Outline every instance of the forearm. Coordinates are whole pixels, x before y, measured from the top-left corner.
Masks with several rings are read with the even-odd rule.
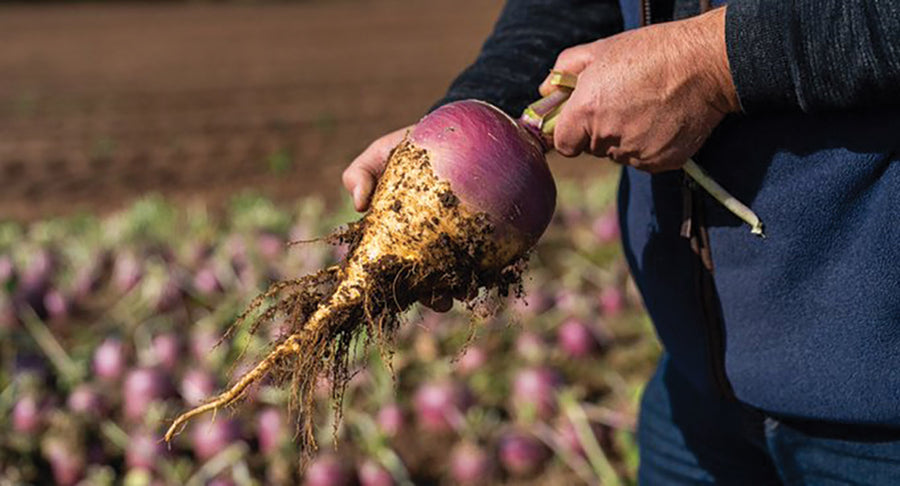
[[[492,34],[485,43],[476,61],[453,82],[446,95],[435,107],[460,99],[475,98],[490,102],[512,115],[518,115],[524,107],[538,96],[537,87],[546,76],[560,51],[568,47],[611,35],[622,30],[621,14],[617,0],[508,0]]]
[[[751,113],[774,111],[793,111],[818,112],[900,104],[900,2],[893,0],[732,0],[727,7],[726,36],[732,75],[744,111]]]

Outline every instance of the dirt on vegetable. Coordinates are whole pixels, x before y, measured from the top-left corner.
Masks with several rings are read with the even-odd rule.
[[[485,213],[472,211],[462,204],[447,182],[439,180],[433,173],[427,152],[406,140],[394,150],[374,194],[370,211],[359,221],[332,235],[329,240],[351,244],[347,256],[340,264],[299,279],[277,283],[253,301],[234,326],[248,322],[253,332],[265,323],[284,318],[291,331],[252,369],[221,395],[175,419],[165,438],[169,441],[189,419],[202,413],[218,410],[241,400],[249,386],[269,375],[284,383],[289,381],[293,390],[291,406],[298,419],[299,439],[306,458],[317,449],[314,428],[316,388],[324,376],[331,384],[337,424],[339,420],[344,389],[356,370],[351,369],[356,340],[378,347],[386,363],[390,362],[395,334],[403,314],[414,302],[447,295],[455,296],[473,307],[485,299],[506,297],[512,291],[519,292],[526,249],[510,228],[498,228]]]

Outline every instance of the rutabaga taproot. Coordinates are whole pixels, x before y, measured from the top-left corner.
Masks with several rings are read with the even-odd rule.
[[[292,329],[261,362],[218,397],[176,418],[165,436],[169,441],[191,417],[227,406],[242,398],[250,386],[272,372],[293,377],[294,406],[299,414],[303,451],[310,455],[315,445],[312,422],[315,390],[321,375],[329,376],[338,411],[343,390],[352,372],[348,370],[351,341],[364,334],[388,351],[400,314],[418,300],[440,295],[456,295],[470,302],[484,289],[506,295],[517,284],[525,256],[547,227],[555,207],[556,189],[544,156],[545,146],[538,131],[526,127],[489,104],[471,100],[448,104],[423,118],[391,155],[374,194],[369,213],[336,237],[351,246],[343,263],[296,280],[277,283],[254,301],[242,317],[253,321],[253,328],[282,314]]]

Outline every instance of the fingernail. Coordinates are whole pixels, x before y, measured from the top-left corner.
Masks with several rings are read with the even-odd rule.
[[[362,205],[362,189],[360,186],[356,186],[353,190],[352,195],[354,205],[357,210],[361,209]]]

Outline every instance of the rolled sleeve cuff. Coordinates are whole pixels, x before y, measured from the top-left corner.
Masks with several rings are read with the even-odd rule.
[[[787,54],[791,37],[792,21],[790,2],[783,1],[765,2],[758,0],[738,0],[728,3],[726,15],[726,46],[731,72],[742,110],[749,114],[762,112],[796,110],[801,107],[791,70],[791,65]]]

